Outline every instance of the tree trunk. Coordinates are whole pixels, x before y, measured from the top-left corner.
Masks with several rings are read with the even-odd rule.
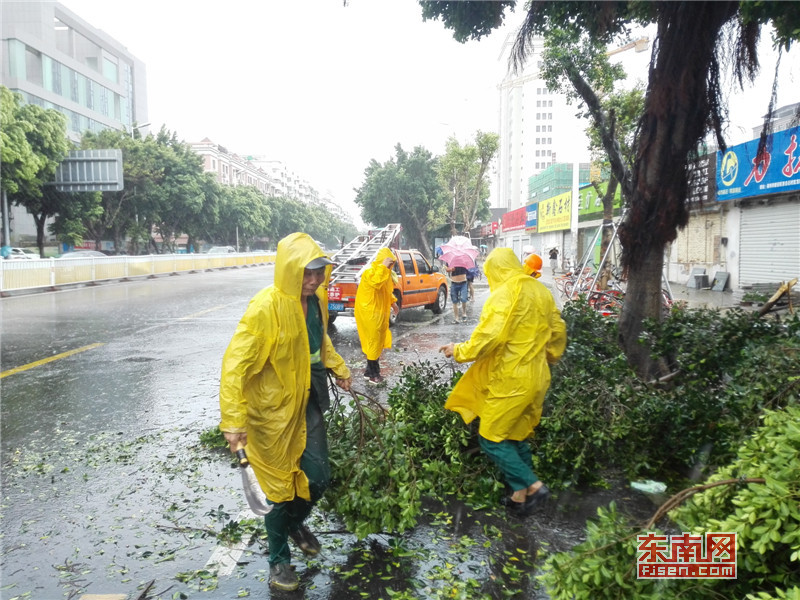
[[[36,214],[32,215],[34,219],[36,227],[37,246],[39,250],[39,254],[41,258],[45,258],[44,249],[44,226],[46,218],[46,215],[42,214]],[[7,244],[11,244],[8,241]]]
[[[643,378],[650,379],[659,373],[658,364],[651,359],[651,350],[648,344],[641,342],[639,338],[643,329],[643,320],[654,315],[658,318],[661,313],[662,304],[661,285],[663,265],[663,253],[661,249],[651,248],[648,256],[644,258],[640,266],[628,280],[623,308],[619,321],[619,340],[629,362]]]
[[[655,376],[656,366],[650,357],[649,349],[638,342],[642,318],[659,319],[661,314],[661,273],[665,246],[676,238],[678,228],[684,227],[688,221],[686,201],[688,186],[687,168],[689,157],[703,138],[718,98],[719,65],[716,58],[716,49],[722,27],[736,15],[739,2],[659,2],[658,31],[654,56],[652,60],[645,106],[636,143],[636,153],[629,210],[619,232],[624,251],[623,259],[628,272],[627,294],[620,320],[620,337],[628,360],[641,376]]]

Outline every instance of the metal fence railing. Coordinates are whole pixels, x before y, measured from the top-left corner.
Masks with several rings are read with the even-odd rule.
[[[38,288],[59,287],[57,286],[163,275],[177,273],[246,266],[270,264],[275,262],[275,253],[238,253],[236,254],[179,254],[74,258],[22,260],[0,260],[0,293]]]

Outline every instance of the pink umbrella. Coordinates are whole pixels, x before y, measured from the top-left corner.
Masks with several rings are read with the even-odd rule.
[[[450,267],[460,267],[471,268],[475,266],[474,260],[480,253],[479,249],[472,244],[470,239],[464,236],[454,236],[446,243],[441,246],[442,254],[439,258],[445,262]]]

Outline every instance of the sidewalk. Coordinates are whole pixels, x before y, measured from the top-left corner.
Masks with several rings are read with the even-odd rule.
[[[709,289],[694,289],[682,284],[670,283],[670,287],[674,301],[686,303],[689,308],[706,308],[727,309],[739,306],[741,294],[728,290],[721,292],[713,291]],[[547,286],[551,291],[559,308],[563,308],[564,298],[557,290],[550,269],[546,266],[538,280]],[[488,288],[488,284],[484,278],[475,280],[474,284],[475,288]],[[563,271],[558,270],[557,276],[563,275]]]
[[[670,288],[675,302],[684,302],[691,308],[710,308],[725,309],[739,306],[739,295],[729,290],[722,292],[712,291],[708,289],[693,289],[681,284],[670,283]],[[559,307],[563,307],[564,298],[559,293],[554,283],[553,277],[549,268],[545,267],[539,280],[550,288]],[[558,270],[556,276],[562,275],[564,271]]]

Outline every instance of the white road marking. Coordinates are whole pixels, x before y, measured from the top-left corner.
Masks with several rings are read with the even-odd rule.
[[[217,577],[226,577],[232,574],[241,556],[249,543],[251,536],[244,536],[240,542],[232,546],[218,546],[206,563],[205,568],[209,570],[216,569]],[[258,518],[255,514],[248,510],[243,510],[237,517],[237,522],[246,519]]]

